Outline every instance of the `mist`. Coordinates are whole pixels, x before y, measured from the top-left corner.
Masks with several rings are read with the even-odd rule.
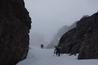
[[[95,11],[96,13],[98,9],[97,5],[98,7],[98,1],[96,0],[23,0],[25,1],[25,5],[29,12],[32,20],[32,28],[30,34],[31,37],[30,38],[31,40],[35,40],[31,38],[33,37],[31,36],[35,35],[33,33],[41,34],[42,37],[43,35],[44,41],[47,42],[42,44],[49,44],[53,38],[55,34],[56,34],[59,29],[65,25],[69,26],[71,25],[80,19],[82,16],[87,15],[91,15],[95,13]],[[30,41],[30,43],[34,44],[34,42]]]

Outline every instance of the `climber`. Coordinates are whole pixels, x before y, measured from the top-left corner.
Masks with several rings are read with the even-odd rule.
[[[45,47],[43,46],[45,45],[41,44],[41,48]]]
[[[60,49],[62,48],[58,47],[55,47],[54,54],[57,54],[55,55],[60,56]]]

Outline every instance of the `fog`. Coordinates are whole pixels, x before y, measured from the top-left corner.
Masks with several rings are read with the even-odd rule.
[[[31,41],[30,40],[31,44],[33,39],[32,38],[33,34],[34,35],[33,33],[42,34],[40,35],[44,37],[41,38],[44,38],[44,41],[47,42],[43,44],[49,44],[49,43],[53,38],[53,37],[57,32],[59,29],[65,25],[69,26],[71,25],[82,17],[82,16],[87,15],[91,15],[96,12],[97,12],[98,8],[97,5],[98,7],[98,1],[96,0],[25,0],[25,5],[28,10],[30,13],[30,15],[32,19],[32,28],[30,33]]]

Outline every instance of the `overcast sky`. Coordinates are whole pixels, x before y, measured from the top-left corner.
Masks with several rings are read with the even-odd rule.
[[[32,27],[31,34],[36,33],[36,32],[41,34],[44,35],[46,40],[50,41],[55,33],[64,25],[68,25],[68,26],[70,25],[81,18],[84,15],[90,15],[96,12],[97,12],[98,8],[98,0],[25,0],[26,6],[26,7],[30,13],[30,15],[32,19]]]

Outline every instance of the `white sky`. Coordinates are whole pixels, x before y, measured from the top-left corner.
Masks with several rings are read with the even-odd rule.
[[[35,32],[40,33],[46,37],[44,38],[48,41],[50,41],[55,33],[64,25],[70,25],[81,18],[84,15],[90,15],[96,12],[97,12],[98,8],[98,0],[25,0],[26,6],[26,7],[30,13],[30,15],[32,19],[32,27],[31,34],[32,34],[34,33],[32,32],[37,33]]]

